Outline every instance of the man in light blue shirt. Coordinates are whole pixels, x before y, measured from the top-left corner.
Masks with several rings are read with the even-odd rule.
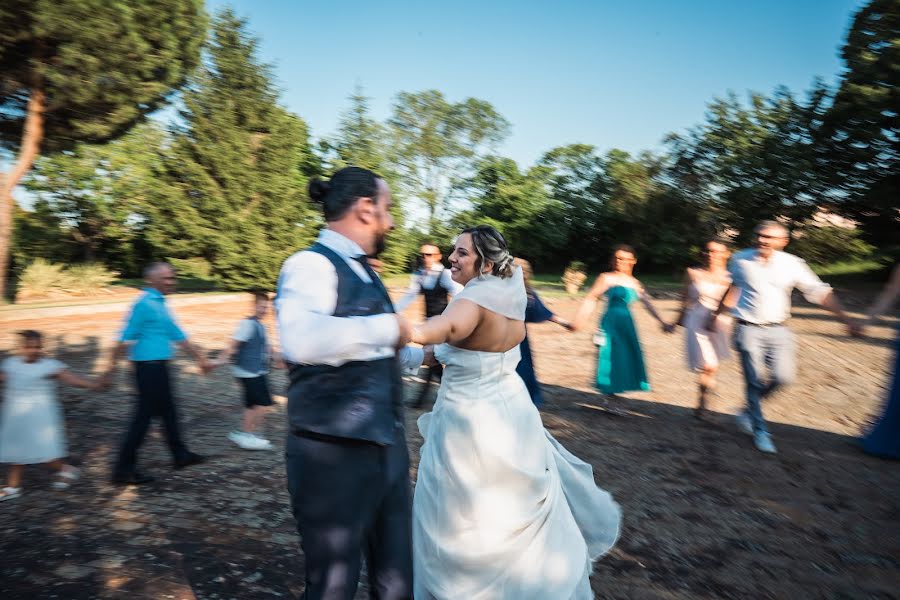
[[[175,291],[176,277],[174,269],[168,263],[153,263],[144,270],[147,287],[133,306],[125,326],[113,351],[109,369],[105,377],[108,382],[119,360],[127,350],[134,365],[138,400],[136,409],[113,471],[112,482],[123,485],[146,483],[154,479],[136,470],[137,452],[146,434],[153,416],[162,416],[166,438],[173,456],[175,468],[181,468],[202,462],[204,457],[189,451],[181,438],[168,365],[174,354],[173,344],[178,345],[192,355],[204,373],[213,368],[198,349],[189,342],[186,335],[173,318],[165,302],[165,296]]]
[[[166,307],[164,294],[155,288],[147,288],[135,303],[125,327],[120,336],[119,342],[132,342],[130,350],[130,360],[138,361],[170,360],[174,354],[172,344],[185,341],[187,337]]]

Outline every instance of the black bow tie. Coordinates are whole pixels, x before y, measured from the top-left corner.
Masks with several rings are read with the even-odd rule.
[[[393,306],[388,292],[380,278],[368,262],[368,257],[365,255],[354,256],[353,259],[360,263],[370,278],[372,283],[382,292],[387,302],[385,306],[385,312],[394,312]]]
[[[377,274],[371,266],[368,261],[368,256],[364,255],[359,255],[352,258],[360,263],[366,272],[374,282],[380,282],[380,279]]]

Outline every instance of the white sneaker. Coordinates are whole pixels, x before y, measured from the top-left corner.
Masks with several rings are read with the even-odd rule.
[[[20,487],[15,488],[11,487],[4,487],[0,492],[0,502],[17,498],[22,495],[22,488]]]
[[[246,432],[233,431],[228,434],[228,438],[242,449],[251,450],[265,450],[271,448],[271,443],[268,441]]]
[[[749,435],[754,435],[753,424],[750,415],[745,412],[743,412],[736,415],[735,420],[739,430]]]
[[[54,489],[61,490],[67,490],[71,485],[71,483],[79,479],[80,475],[80,470],[77,468],[70,465],[64,465],[62,469],[57,474],[56,478],[51,485]]]
[[[770,433],[760,432],[754,433],[754,444],[759,451],[770,454],[776,454],[777,450],[772,441]]]
[[[235,430],[228,433],[228,439],[241,448],[245,448],[247,443],[248,435],[244,432]]]
[[[273,445],[271,441],[261,436],[254,433],[251,433],[247,435],[249,435],[253,436],[256,440],[258,440],[263,444],[265,445],[266,449],[271,449]]]

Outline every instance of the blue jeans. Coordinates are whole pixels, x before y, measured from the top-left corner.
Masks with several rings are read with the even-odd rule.
[[[783,325],[761,326],[738,324],[734,336],[734,345],[740,356],[746,387],[747,413],[752,421],[754,432],[769,433],[762,414],[761,401],[780,387],[795,382],[795,342],[793,334]],[[768,371],[768,377],[764,379],[764,371]]]

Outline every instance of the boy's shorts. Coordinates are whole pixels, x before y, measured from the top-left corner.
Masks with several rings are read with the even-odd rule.
[[[251,408],[255,406],[273,406],[273,400],[269,390],[267,378],[264,374],[259,376],[247,378],[238,377],[244,389],[244,404],[246,408]]]

